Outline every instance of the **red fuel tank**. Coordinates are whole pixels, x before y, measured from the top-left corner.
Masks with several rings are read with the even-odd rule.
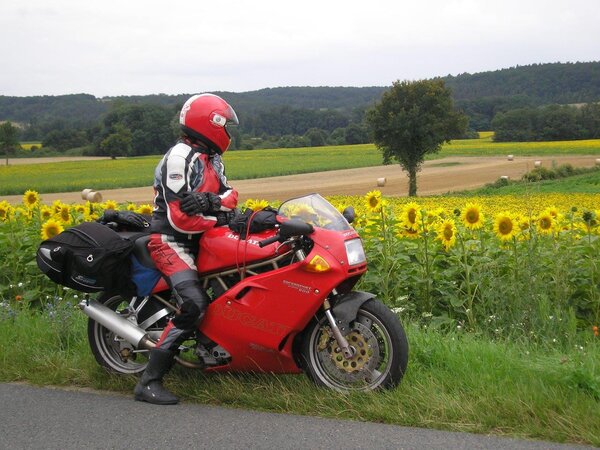
[[[261,248],[258,245],[259,242],[268,238],[275,234],[276,230],[269,230],[254,234],[250,234],[246,240],[240,240],[239,234],[232,231],[227,227],[217,227],[204,232],[200,240],[197,264],[199,273],[211,273],[238,266],[247,265],[252,262],[269,259],[276,256],[276,249],[280,244],[276,242]]]

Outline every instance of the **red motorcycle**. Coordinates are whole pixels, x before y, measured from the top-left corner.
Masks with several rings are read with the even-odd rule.
[[[279,224],[275,229],[250,234],[244,239],[227,227],[214,228],[202,234],[197,265],[204,286],[212,300],[196,333],[180,347],[177,362],[185,366],[213,372],[232,371],[281,373],[306,373],[316,384],[340,391],[391,388],[399,383],[406,370],[408,359],[408,343],[402,326],[396,315],[370,293],[351,290],[368,268],[361,240],[351,225],[353,213],[350,209],[342,214],[318,194],[313,194],[283,202],[277,213]],[[97,300],[85,299],[78,305],[90,318],[88,325],[89,344],[98,363],[110,371],[123,374],[140,373],[146,368],[148,350],[154,347],[168,321],[177,312],[177,305],[166,283],[155,269],[146,248],[149,235],[136,238],[134,253],[136,261],[156,282],[148,295],[126,296],[100,294]]]

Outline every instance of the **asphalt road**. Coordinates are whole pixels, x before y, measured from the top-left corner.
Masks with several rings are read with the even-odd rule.
[[[464,433],[456,433],[388,425],[259,412],[191,404],[182,404],[174,406],[157,406],[133,401],[131,397],[105,393],[35,387],[19,384],[0,384],[0,449],[147,449],[162,448],[259,449],[424,449],[582,449],[591,447],[561,445],[547,442],[517,440]]]

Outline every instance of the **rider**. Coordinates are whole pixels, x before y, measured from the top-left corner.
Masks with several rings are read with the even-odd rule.
[[[179,120],[183,135],[173,147],[169,149],[156,168],[154,186],[155,191],[154,208],[151,225],[152,234],[148,246],[152,259],[167,280],[178,303],[179,310],[164,330],[156,347],[150,351],[148,365],[134,391],[135,399],[157,404],[175,404],[179,399],[163,387],[162,379],[172,366],[178,347],[197,327],[208,305],[208,297],[200,282],[195,262],[200,234],[213,227],[226,224],[237,203],[237,192],[228,185],[221,156],[227,149],[232,139],[226,126],[239,123],[236,114],[231,106],[221,98],[212,94],[193,95],[183,106]]]

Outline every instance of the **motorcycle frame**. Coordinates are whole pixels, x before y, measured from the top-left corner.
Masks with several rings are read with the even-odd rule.
[[[353,266],[348,264],[344,241],[359,237],[354,231],[343,232],[316,228],[310,237],[314,244],[308,256],[296,250],[296,261],[281,267],[276,263],[290,253],[281,255],[270,260],[248,266],[246,270],[248,275],[209,304],[204,317],[199,326],[200,332],[226,350],[231,356],[230,363],[221,366],[207,367],[206,371],[266,372],[275,373],[300,373],[301,369],[295,360],[294,343],[296,338],[317,314],[325,302],[345,280],[353,279],[350,288],[367,269],[366,262]],[[322,272],[311,271],[309,262],[318,255],[329,263],[329,270]],[[233,269],[215,274],[200,275],[206,286],[209,279],[235,273],[239,269]],[[273,270],[257,274],[251,270],[271,263]],[[159,282],[155,291],[165,286]]]

